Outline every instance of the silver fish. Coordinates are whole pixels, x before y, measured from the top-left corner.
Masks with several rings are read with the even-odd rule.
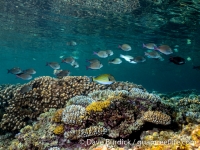
[[[94,54],[101,58],[105,58],[109,56],[108,55],[106,51],[97,51],[99,52],[94,52]]]
[[[23,73],[30,74],[36,74],[36,71],[35,70],[30,68],[31,69],[27,69],[23,71]]]
[[[111,60],[107,63],[117,64],[121,64],[122,62],[122,60],[120,58],[116,58]]]
[[[48,62],[47,61],[46,66],[49,66],[54,69],[60,69],[60,65],[56,62]]]
[[[32,79],[32,76],[29,74],[22,73],[18,74],[15,76],[24,80],[28,80]]]
[[[23,94],[28,92],[32,90],[32,85],[27,85],[23,86],[20,90],[20,93]]]
[[[64,58],[62,61],[62,63],[66,63],[71,64],[75,62],[75,59],[72,57],[66,57],[68,58]]]
[[[10,70],[9,68],[7,73],[16,74],[22,73],[22,71],[19,67],[15,67],[11,69]]]
[[[97,63],[95,62],[99,63],[101,62],[97,59],[90,59],[85,61],[88,61],[86,62],[93,63]]]
[[[63,70],[58,73],[56,75],[57,78],[61,78],[65,76],[68,76],[70,73],[71,72],[67,70]]]
[[[103,65],[101,63],[97,62],[96,63],[92,63],[88,66],[86,66],[87,71],[89,69],[99,69],[103,67]]]

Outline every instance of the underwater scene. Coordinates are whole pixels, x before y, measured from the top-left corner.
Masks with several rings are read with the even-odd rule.
[[[200,0],[195,0],[0,0],[0,59],[1,65],[0,72],[1,76],[0,81],[0,150],[200,150],[200,51],[199,47],[200,37]]]

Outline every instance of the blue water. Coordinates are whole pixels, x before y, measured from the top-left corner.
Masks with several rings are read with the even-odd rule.
[[[200,58],[199,45],[199,26],[197,23],[200,15],[198,10],[194,10],[186,15],[188,19],[183,23],[179,24],[170,22],[170,18],[181,15],[185,11],[181,9],[174,15],[162,10],[162,12],[156,10],[161,7],[146,2],[144,6],[148,5],[150,7],[140,8],[134,12],[128,14],[114,15],[109,15],[106,17],[91,16],[85,17],[79,17],[67,14],[63,9],[55,8],[54,4],[47,1],[43,3],[38,2],[33,6],[39,7],[28,7],[34,4],[32,1],[16,1],[14,4],[13,1],[1,1],[0,38],[0,62],[1,66],[0,71],[0,84],[8,84],[25,83],[30,82],[17,79],[13,74],[7,74],[7,69],[15,67],[19,67],[23,69],[33,68],[38,72],[32,77],[46,76],[50,76],[54,77],[52,68],[45,66],[46,62],[54,61],[61,62],[60,56],[66,57],[71,56],[75,57],[80,65],[80,68],[74,68],[67,64],[61,64],[61,69],[67,69],[71,71],[71,75],[76,76],[95,76],[104,73],[111,73],[117,81],[127,81],[142,85],[145,88],[150,91],[169,92],[192,89],[200,90],[200,79],[199,81],[200,70],[194,70],[192,65],[200,65],[199,56]],[[186,64],[179,66],[168,62],[170,56],[162,55],[165,61],[159,61],[147,58],[146,62],[138,64],[131,64],[123,60],[123,63],[119,65],[108,64],[108,60],[117,57],[121,54],[127,55],[138,56],[144,55],[145,50],[142,46],[143,43],[148,43],[153,42],[158,45],[167,44],[173,49],[177,48],[179,52],[174,52],[171,56],[180,56],[184,58],[191,57],[191,61],[186,60]],[[98,58],[96,55],[93,55],[93,51],[105,50],[110,48],[114,52],[113,56],[106,58],[99,58],[104,66],[99,70],[86,70],[87,63],[85,59]],[[126,52],[118,49],[118,45],[125,43],[130,44],[133,50]],[[77,42],[77,46],[68,46],[66,42],[73,40]],[[152,15],[153,13],[160,15],[160,19]],[[165,7],[169,4],[163,5],[161,6]],[[192,13],[196,12],[195,17]],[[190,39],[191,43],[187,42]]]

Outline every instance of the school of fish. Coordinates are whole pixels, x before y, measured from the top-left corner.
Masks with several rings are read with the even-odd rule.
[[[146,51],[145,51],[143,56],[136,56],[128,55],[127,53],[132,50],[132,47],[128,44],[122,44],[117,47],[121,50],[121,54],[119,56],[108,60],[108,64],[113,64],[117,65],[121,64],[123,59],[129,63],[134,64],[142,63],[146,61],[146,58],[150,59],[154,59],[162,61],[164,61],[164,59],[162,55],[169,55],[173,54],[173,52],[170,46],[166,45],[162,45],[158,46],[154,43],[148,43],[145,44],[143,43],[142,47],[148,50]],[[93,55],[97,56],[99,59],[95,58],[87,59],[85,63],[89,63],[86,67],[87,70],[97,70],[101,69],[104,65],[102,63],[100,59],[103,59],[107,58],[114,55],[114,52],[111,50],[100,50],[98,51],[93,51]],[[33,68],[30,68],[23,70],[19,67],[14,67],[10,69],[9,68],[7,73],[13,74],[17,77],[15,78],[19,78],[23,80],[31,80],[33,75],[37,73],[36,72]],[[61,78],[65,76],[69,76],[71,73],[69,70],[61,69],[59,62],[55,62],[54,61],[50,62],[47,62],[46,65],[53,69],[53,75],[57,78]],[[102,74],[95,77],[92,77],[91,80],[98,83],[103,84],[111,84],[116,81],[115,80],[114,76],[110,74]],[[79,68],[79,64],[74,57],[70,56],[66,57],[62,56],[59,57],[62,58],[61,63],[68,64],[72,66],[74,68]],[[185,64],[185,59],[179,56],[172,56],[169,58],[169,62],[171,62],[177,65],[181,65]],[[23,93],[27,92],[33,88],[29,85],[25,85],[25,86],[21,88],[21,93]],[[66,45],[71,46],[75,46],[78,44],[74,41],[70,41],[66,43]],[[200,66],[193,66],[193,70],[194,69],[200,70]]]

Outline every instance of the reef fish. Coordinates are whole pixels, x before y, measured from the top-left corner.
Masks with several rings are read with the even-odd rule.
[[[143,42],[143,48],[152,49],[153,50],[156,46],[157,48],[156,44],[152,43],[150,43],[144,44]]]
[[[109,55],[107,56],[112,56],[114,54],[112,50],[106,50],[106,53]]]
[[[57,78],[61,78],[65,76],[68,76],[70,73],[71,72],[67,70],[63,70],[58,73],[56,75]]]
[[[33,69],[27,69],[23,71],[23,73],[30,74],[36,74],[36,71]]]
[[[185,64],[185,59],[181,57],[171,57],[170,56],[169,61],[175,63],[173,64],[181,65]]]
[[[69,57],[62,59],[62,63],[66,63],[71,64],[75,62],[75,59],[72,57]]]
[[[18,74],[22,72],[22,71],[19,67],[15,67],[11,69],[10,70],[9,68],[7,73],[16,74]]]
[[[76,42],[72,40],[72,41],[67,42],[66,44],[70,46],[76,46],[78,44]]]
[[[172,54],[173,52],[171,48],[167,45],[162,45],[158,47],[153,48],[155,49],[153,50],[157,50],[166,55]]]
[[[115,81],[114,75],[113,77],[111,74],[103,74],[96,77],[94,77],[93,76],[92,81],[102,84],[108,85],[114,83],[112,82],[116,82]]]
[[[20,78],[24,80],[28,80],[32,79],[32,76],[29,74],[23,73],[19,73],[21,74],[16,74],[16,77]]]
[[[94,70],[102,68],[103,66],[104,65],[99,62],[94,62],[96,63],[92,63],[88,66],[86,66],[87,71],[89,69],[96,69]]]
[[[133,61],[134,58],[132,56],[128,55],[124,55],[120,54],[120,57],[123,58],[130,63],[137,63]]]
[[[129,61],[134,61],[136,63],[145,62],[147,60],[142,56],[139,56],[135,57]]]
[[[54,69],[60,69],[60,67],[59,63],[55,62],[48,62],[47,61],[46,66],[49,66]]]
[[[20,93],[23,94],[28,92],[32,90],[32,85],[27,85],[23,86],[20,90]]]
[[[145,52],[145,56],[149,57],[147,58],[151,58],[160,59],[158,60],[163,61],[164,60],[160,54],[156,51],[152,50]]]
[[[100,51],[96,52],[93,52],[94,54],[101,58],[105,58],[108,57],[108,53],[105,51]]]
[[[107,63],[117,64],[121,64],[122,62],[123,61],[119,58],[115,58],[111,60]]]
[[[124,44],[117,46],[124,51],[128,51],[132,50],[131,46],[127,44]]]
[[[101,62],[97,59],[90,59],[85,61],[88,61],[86,62],[92,63],[96,63],[96,62],[100,63]]]

